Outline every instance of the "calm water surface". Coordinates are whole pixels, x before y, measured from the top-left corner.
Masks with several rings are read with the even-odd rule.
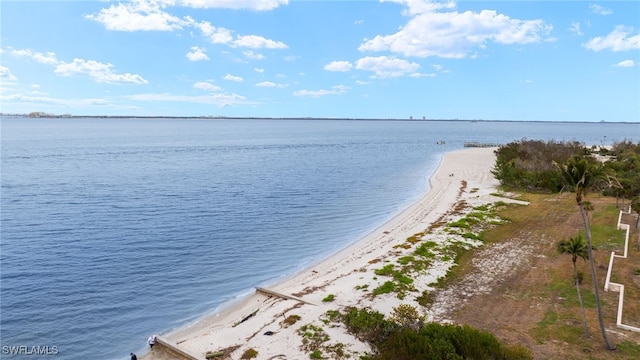
[[[428,180],[444,152],[462,148],[465,141],[504,143],[520,139],[571,140],[600,145],[626,139],[640,141],[640,124],[378,121],[118,119],[2,119],[1,249],[0,253],[1,317],[0,336],[3,346],[56,346],[61,359],[127,359],[129,351],[144,353],[147,335],[167,332],[192,321],[257,287],[273,283],[357,240],[415,200],[427,189]],[[34,358],[27,356],[2,354],[2,358]]]

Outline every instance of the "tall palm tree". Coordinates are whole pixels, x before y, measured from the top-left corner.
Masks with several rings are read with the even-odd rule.
[[[600,300],[594,260],[592,249],[590,226],[586,208],[583,203],[583,198],[587,193],[590,190],[611,186],[615,181],[613,177],[602,165],[581,156],[574,156],[561,165],[555,164],[559,167],[565,186],[571,188],[575,191],[577,204],[582,217],[587,245],[588,256],[594,288],[596,304],[600,329],[607,349],[614,350],[617,348],[609,342],[606,332],[602,315],[602,309]]]
[[[589,337],[588,327],[587,326],[585,312],[580,290],[580,279],[578,275],[577,267],[576,263],[578,258],[579,257],[586,261],[589,256],[586,243],[581,235],[577,235],[566,240],[559,242],[557,246],[557,249],[560,254],[568,254],[572,256],[573,267],[574,271],[573,275],[576,287],[581,310],[585,335],[585,337]]]

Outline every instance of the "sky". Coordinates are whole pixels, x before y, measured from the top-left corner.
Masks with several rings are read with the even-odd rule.
[[[640,1],[541,1],[317,0],[207,0],[59,1],[1,0],[0,5],[0,112],[10,114],[35,112],[80,115],[171,116],[381,118],[640,122]]]

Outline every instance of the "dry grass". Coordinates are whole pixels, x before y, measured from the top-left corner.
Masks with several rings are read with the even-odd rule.
[[[585,273],[585,281],[581,287],[586,309],[587,322],[591,338],[584,338],[579,305],[575,288],[572,283],[572,262],[570,256],[556,253],[556,243],[582,231],[583,225],[572,194],[558,195],[525,194],[530,206],[510,206],[499,214],[510,221],[487,232],[484,237],[488,247],[462,256],[460,263],[447,281],[445,287],[450,287],[473,274],[473,264],[482,261],[482,257],[496,257],[487,249],[507,242],[534,248],[533,252],[524,254],[520,261],[522,265],[501,279],[488,294],[474,295],[459,306],[450,317],[455,321],[493,332],[501,339],[511,344],[522,344],[532,349],[536,359],[640,359],[640,334],[618,329],[615,325],[618,300],[618,293],[602,291],[611,250],[622,250],[623,240],[622,232],[615,229],[618,215],[614,199],[589,194],[588,199],[595,206],[591,216],[599,290],[603,306],[604,319],[610,341],[618,346],[619,351],[607,351],[600,335],[588,262],[578,262],[578,270]],[[628,260],[615,259],[613,281],[625,283],[625,314],[624,323],[640,327],[640,280],[634,282],[640,275],[633,275],[636,268],[640,268],[640,251],[631,245]]]

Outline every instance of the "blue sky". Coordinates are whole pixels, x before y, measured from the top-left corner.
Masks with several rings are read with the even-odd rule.
[[[377,1],[214,0],[59,1],[3,0],[0,4],[1,17],[0,70],[0,101],[2,113],[27,113],[33,111],[80,115],[301,117],[396,118],[575,121],[640,121],[640,1],[439,1],[405,0]]]

